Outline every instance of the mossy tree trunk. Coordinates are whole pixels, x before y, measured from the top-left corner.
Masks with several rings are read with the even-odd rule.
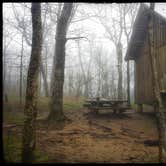
[[[159,84],[159,79],[157,67],[156,54],[156,48],[157,44],[155,40],[154,41],[155,37],[154,35],[156,35],[154,29],[154,18],[152,13],[154,9],[155,6],[154,3],[151,3],[150,6],[151,12],[150,10],[149,21],[149,42],[150,50],[149,48],[150,53],[149,55],[152,72],[153,80],[153,86],[154,92],[157,102],[157,112],[156,110],[157,118],[157,124],[159,135],[159,162],[164,163],[166,163],[166,110],[165,95],[166,94],[162,95],[161,90]]]
[[[73,3],[65,3],[63,7],[62,11],[57,21],[56,34],[56,40],[54,57],[54,61],[52,75],[51,89],[50,108],[50,113],[48,117],[48,120],[62,120],[64,119],[63,108],[63,90],[64,76],[65,58],[65,46],[67,39],[66,41],[66,36],[69,23],[70,17],[72,13]]]
[[[36,126],[37,108],[38,88],[38,80],[40,64],[41,59],[42,39],[42,35],[41,14],[41,7],[40,3],[32,3],[31,11],[32,15],[32,27],[33,31],[32,40],[32,48],[30,62],[28,72],[27,81],[26,96],[26,100],[24,112],[25,116],[23,131],[23,135],[22,158],[22,162],[26,163],[30,163],[33,162],[34,158],[34,153],[36,141]]]

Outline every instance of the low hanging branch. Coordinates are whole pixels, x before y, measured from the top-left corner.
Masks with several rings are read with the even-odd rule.
[[[65,39],[66,41],[71,40],[83,39],[84,38],[88,40],[90,40],[86,37],[69,37]],[[62,40],[62,38],[55,38],[55,40]]]
[[[84,39],[90,40],[86,37],[68,37],[70,38],[66,38],[66,40],[72,40],[81,39],[86,38]]]

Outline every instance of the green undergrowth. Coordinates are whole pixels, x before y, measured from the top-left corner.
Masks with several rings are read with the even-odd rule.
[[[135,110],[136,110],[137,106],[134,102],[131,102],[131,108]]]
[[[82,108],[83,108],[83,106],[84,98],[82,97],[78,98],[70,97],[64,97],[64,106],[63,104],[64,108],[64,111],[74,110],[72,111],[78,110]]]
[[[21,105],[20,105],[18,97],[10,97],[8,103],[4,103],[3,106],[3,122],[8,123],[6,124],[10,123],[18,125],[22,125],[24,121],[24,103]],[[83,108],[83,106],[84,98],[65,97],[64,97],[63,103],[64,112],[72,111],[76,111],[82,108]],[[49,111],[49,98],[44,97],[40,97],[38,101],[38,116],[42,115],[44,113],[48,113]]]
[[[9,134],[7,133],[7,129],[4,129],[3,136],[3,156],[6,163],[20,163],[21,161],[21,147],[22,139],[20,135],[22,133],[17,133],[13,132]],[[22,105],[20,105],[19,97],[10,97],[8,103],[3,103],[3,125],[11,124],[18,125],[23,125],[24,119],[24,101]],[[70,112],[70,110],[75,111],[76,111],[82,108],[83,100],[83,98],[75,99],[77,98],[68,97],[64,97],[64,103],[63,108],[64,106],[64,112]],[[39,116],[44,112],[48,113],[49,111],[49,98],[41,97],[38,101],[38,116]],[[46,163],[51,160],[49,158],[46,153],[41,152],[36,149],[35,152],[35,159],[34,163]]]
[[[23,112],[20,112],[6,111],[4,109],[3,114],[3,122],[8,124],[12,123],[10,124],[23,125],[24,120],[24,116]]]
[[[3,135],[3,156],[5,163],[21,163],[21,137],[16,135],[12,135],[6,136],[8,135]],[[50,160],[49,159],[48,155],[44,153],[37,150],[35,152],[35,159],[34,163],[46,163]]]
[[[14,135],[13,137],[13,135],[7,136],[8,135],[3,135],[3,153],[4,161],[7,163],[17,163],[21,161],[21,140],[20,142],[18,136]]]

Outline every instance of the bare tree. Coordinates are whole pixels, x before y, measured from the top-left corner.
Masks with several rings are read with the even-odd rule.
[[[54,58],[52,75],[51,92],[52,92],[50,102],[50,109],[51,107],[50,113],[48,117],[48,120],[59,120],[64,119],[63,110],[63,92],[64,74],[65,56],[65,45],[67,40],[66,39],[67,30],[69,25],[70,15],[71,17],[73,7],[73,3],[65,3],[62,10],[60,15],[57,21],[56,34],[56,40]]]
[[[20,103],[22,106],[22,80],[23,70],[22,72],[23,66],[23,53],[24,49],[23,42],[23,36],[22,34],[21,48],[20,62]]]
[[[9,19],[8,21],[10,24],[11,25],[19,31],[17,32],[20,32],[25,40],[27,45],[31,47],[32,43],[31,38],[31,30],[29,26],[31,25],[31,24],[27,18],[25,21],[25,11],[26,5],[21,4],[24,10],[24,15],[20,18],[18,11],[17,12],[16,8],[14,4],[12,4],[12,7],[15,18],[17,22],[17,24],[16,26],[14,22],[13,24]],[[41,59],[40,66],[40,71],[42,74],[44,86],[45,92],[45,94],[48,98],[49,94],[48,84],[46,76],[46,71],[44,69],[43,63]],[[46,26],[46,17],[48,12],[47,5],[48,4],[46,4],[44,15],[43,26],[42,24],[43,30],[43,39],[45,39],[47,34],[49,30],[49,27]],[[21,88],[20,89],[22,92]],[[21,91],[20,94],[21,96]],[[22,56],[22,54],[20,55]],[[20,58],[22,59],[22,57]],[[45,60],[47,60],[46,58]],[[21,71],[21,69],[19,70]],[[19,73],[21,74],[21,72]],[[21,64],[20,65],[21,67]],[[20,79],[21,81],[21,78]],[[21,87],[21,84],[20,85]]]
[[[82,89],[84,80],[83,79],[83,75],[79,72],[76,73],[75,87],[75,97],[78,99],[82,94]]]
[[[74,81],[73,76],[73,72],[69,72],[68,77],[68,95],[72,96],[73,94],[73,83]]]
[[[88,63],[87,70],[85,71],[84,67],[83,63],[84,64],[82,60],[81,53],[80,41],[79,40],[75,41],[77,42],[78,49],[78,53],[79,61],[83,77],[83,83],[85,88],[84,89],[84,96],[87,97],[88,97],[89,91],[89,85],[91,81],[90,70],[92,59],[92,55],[89,56],[91,56]],[[90,46],[91,47],[91,43]],[[91,49],[93,48],[89,48]]]
[[[116,19],[111,16],[111,21],[108,21],[112,23],[110,26],[107,21],[106,16],[100,17],[102,16],[98,16],[98,18],[100,22],[103,26],[104,27],[107,34],[108,39],[113,42],[116,48],[117,58],[118,66],[117,64],[118,74],[118,99],[122,99],[123,98],[122,85],[122,52],[122,45],[121,41],[123,30],[123,15],[121,8],[122,10],[122,4],[120,4],[113,6],[111,3],[110,10],[111,11],[112,11],[114,6],[116,12],[117,10],[119,15]]]
[[[6,75],[7,65],[6,67],[7,63],[7,50],[9,47],[14,38],[14,37],[16,34],[13,35],[12,33],[8,32],[8,30],[6,28],[6,18],[3,22],[3,88],[4,98],[5,102],[8,102],[7,88],[6,83]],[[7,41],[7,38],[9,38],[9,41]]]
[[[25,116],[23,132],[23,137],[22,158],[22,162],[29,163],[31,163],[34,159],[34,153],[36,141],[36,126],[37,108],[38,88],[38,79],[40,62],[41,58],[42,42],[42,34],[41,13],[41,8],[40,3],[32,3],[31,14],[32,12],[32,27],[33,31],[32,40],[32,44],[31,57],[28,72],[27,80],[26,99],[25,107],[24,112]]]
[[[117,93],[116,92],[117,90],[115,82],[115,71],[113,66],[112,68],[111,74],[110,85],[110,91],[111,95],[110,93],[111,97],[111,98],[116,99],[116,95]]]
[[[137,3],[129,4],[125,3],[127,4],[123,4],[122,7],[123,21],[123,25],[124,33],[126,37],[127,42],[127,46],[129,43],[129,39],[131,32],[134,22],[137,10],[138,5]],[[127,62],[127,93],[128,103],[129,107],[131,105],[130,96],[130,65],[128,60]],[[128,24],[126,20],[126,19],[128,18],[130,22]]]

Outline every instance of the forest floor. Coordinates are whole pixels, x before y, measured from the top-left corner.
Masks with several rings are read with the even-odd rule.
[[[121,115],[114,115],[111,110],[103,111],[101,110],[98,115],[95,114],[84,108],[79,105],[73,105],[68,101],[64,110],[65,115],[69,120],[64,123],[58,124],[48,124],[42,119],[46,117],[48,113],[44,107],[40,107],[44,110],[40,111],[37,126],[37,140],[36,151],[39,152],[37,162],[50,163],[158,163],[158,135],[155,118],[153,112],[146,108],[142,114],[137,113],[133,110],[129,110]],[[22,121],[18,117],[22,117],[23,112],[17,111],[14,115],[13,112],[15,111],[5,110],[9,113],[4,113],[3,126],[4,154],[7,161],[12,162],[19,162],[21,150],[21,139]],[[17,119],[13,120],[16,115]],[[72,100],[73,103],[77,101]],[[9,107],[14,109],[12,106]]]

